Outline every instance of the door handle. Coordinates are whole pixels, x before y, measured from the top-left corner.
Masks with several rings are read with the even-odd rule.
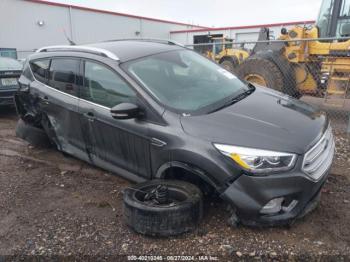
[[[151,144],[157,147],[163,147],[167,145],[167,143],[159,139],[155,138],[151,138]]]
[[[87,112],[85,113],[84,114],[84,115],[88,120],[89,121],[93,122],[95,120],[95,116],[93,112]]]

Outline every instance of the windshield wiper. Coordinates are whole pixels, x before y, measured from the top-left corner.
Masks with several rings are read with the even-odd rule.
[[[248,87],[249,89],[241,93],[232,99],[228,101],[229,105],[237,102],[243,99],[248,96],[255,91],[255,86],[251,85],[253,84],[248,83]]]
[[[224,104],[214,110],[213,110],[208,113],[212,113],[220,110],[233,104],[234,104],[248,96],[255,91],[255,86],[250,83],[247,83],[247,85],[249,89],[241,93],[225,102]]]

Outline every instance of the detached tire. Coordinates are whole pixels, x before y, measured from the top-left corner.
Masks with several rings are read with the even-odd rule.
[[[25,140],[34,146],[46,148],[51,147],[51,143],[47,135],[44,130],[26,123],[21,119],[19,119],[16,128],[16,136]]]
[[[126,224],[132,228],[137,232],[145,235],[158,236],[172,236],[188,232],[196,228],[202,218],[203,211],[202,202],[202,192],[194,185],[186,182],[173,180],[153,180],[144,183],[138,184],[130,188],[125,189],[123,197],[124,207],[124,217]],[[160,192],[159,186],[167,188],[167,194],[163,194],[165,192]],[[152,193],[160,198],[163,195],[161,203],[158,202],[157,197],[152,198]],[[167,195],[166,200],[165,199],[164,195]]]

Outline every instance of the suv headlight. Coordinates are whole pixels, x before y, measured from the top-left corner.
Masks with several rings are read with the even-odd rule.
[[[280,152],[250,148],[236,146],[217,144],[213,145],[223,154],[231,158],[240,166],[244,169],[253,173],[265,173],[272,172],[285,171],[289,170],[293,168],[297,157],[296,154]]]

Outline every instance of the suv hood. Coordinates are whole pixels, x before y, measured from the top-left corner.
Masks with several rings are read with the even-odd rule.
[[[322,135],[328,123],[326,114],[303,102],[269,89],[257,87],[255,91],[250,95],[242,100],[228,107],[213,113],[205,115],[181,117],[180,120],[185,133],[215,143],[241,146],[301,154],[305,153]]]

